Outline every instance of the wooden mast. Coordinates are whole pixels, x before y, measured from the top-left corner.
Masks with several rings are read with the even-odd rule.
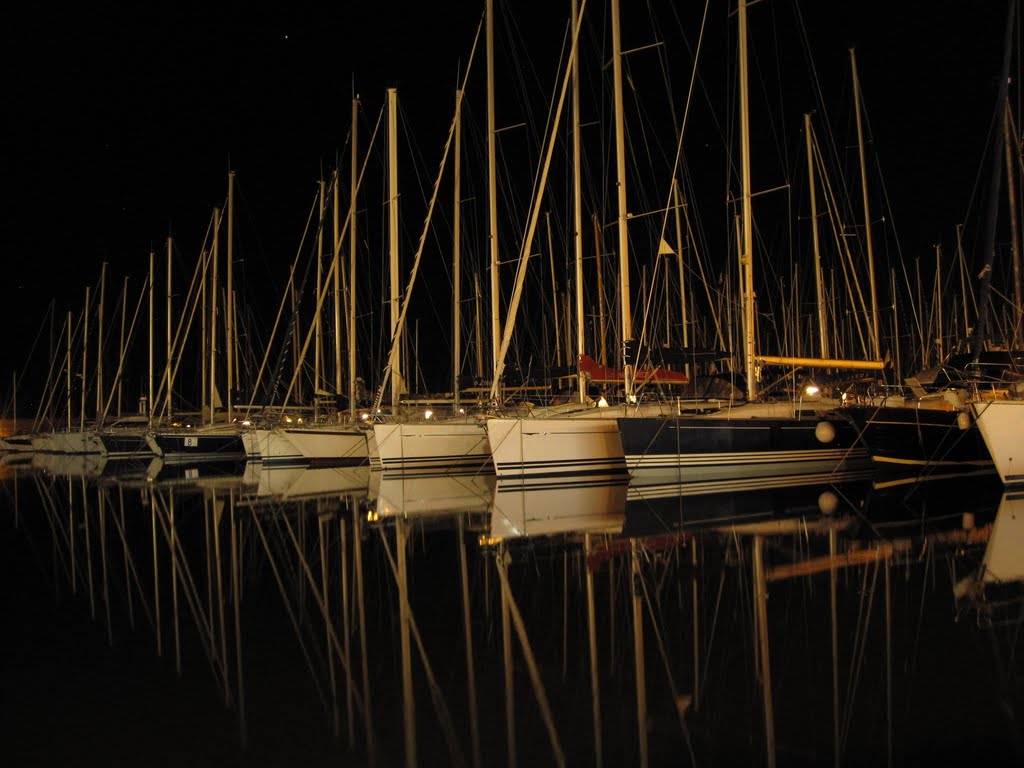
[[[228,180],[227,219],[226,296],[226,373],[227,379],[226,394],[227,422],[233,421],[233,408],[232,391],[236,386],[235,378],[237,371],[234,365],[235,343],[235,307],[233,291],[234,231],[234,181],[235,175],[234,171],[229,171]]]
[[[397,90],[390,87],[387,91],[388,107],[388,142],[389,258],[390,275],[389,296],[391,336],[394,348],[398,344],[400,299],[399,292],[398,214],[397,144]],[[401,356],[393,353],[391,363],[391,406],[393,412],[397,409],[402,388]]]
[[[496,137],[494,65],[494,0],[487,0],[486,9],[487,106],[488,194],[490,261],[492,370],[497,377],[502,331],[499,316],[500,298],[496,177]],[[499,392],[499,384],[496,379],[492,384],[492,392]]]
[[[349,221],[349,272],[348,325],[347,342],[349,377],[349,406],[350,416],[354,421],[356,412],[356,345],[355,326],[357,297],[356,274],[356,251],[357,245],[356,234],[357,174],[358,111],[360,102],[357,95],[352,102],[350,202]]]
[[[581,165],[579,83],[578,37],[574,36],[573,44],[572,87],[572,126],[573,202],[573,235],[575,274],[575,294],[577,349],[577,364],[585,352],[585,323],[583,293],[583,269]],[[586,378],[583,372],[578,372],[578,396],[581,403],[586,402]],[[574,28],[578,25],[578,0],[571,0],[572,23]]]
[[[462,346],[461,331],[461,164],[461,105],[463,92],[460,88],[456,92],[454,140],[453,259],[453,378],[452,383],[453,411],[458,414],[460,407],[460,379]]]
[[[828,341],[823,279],[821,271],[821,260],[818,225],[816,187],[815,180],[813,156],[813,139],[810,113],[805,113],[804,119],[808,168],[809,196],[811,211],[811,226],[814,255],[820,349],[821,358],[828,358],[830,354]]]
[[[752,220],[750,165],[749,110],[747,51],[747,0],[738,1],[740,98],[741,178],[742,190],[741,249],[740,253],[743,339],[746,377],[746,393],[748,401],[757,399],[757,389],[755,365],[755,340],[756,336],[754,302],[755,294],[753,285]]]
[[[866,242],[871,300],[872,355],[877,359],[881,357],[877,296],[871,227],[864,145],[860,102],[859,83],[854,48],[849,48],[853,78],[855,114],[856,118],[861,178]]]
[[[624,351],[632,340],[632,322],[630,296],[626,182],[625,173],[625,148],[621,42],[619,0],[611,0],[611,13],[613,52],[614,108],[616,157],[616,170],[620,300],[622,345]],[[623,361],[624,392],[627,403],[633,399],[633,363],[628,357]]]

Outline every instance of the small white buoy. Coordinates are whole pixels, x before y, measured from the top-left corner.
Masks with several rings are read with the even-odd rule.
[[[835,428],[833,424],[826,421],[822,421],[817,424],[815,428],[815,436],[819,442],[826,444],[831,442],[835,438],[836,434]]]
[[[825,515],[831,515],[835,513],[839,504],[839,498],[832,490],[826,490],[820,494],[818,501],[818,505],[821,512]]]
[[[960,411],[957,416],[957,425],[960,430],[966,430],[970,428],[971,424],[971,419],[970,414],[966,411]]]

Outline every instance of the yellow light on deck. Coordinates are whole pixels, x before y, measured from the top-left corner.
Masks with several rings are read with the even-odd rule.
[[[433,412],[429,409],[424,412],[424,418],[428,420],[432,418]]]
[[[241,423],[243,427],[250,427],[251,425],[251,421],[249,420],[243,420]]]
[[[361,420],[365,421],[369,419],[369,414],[365,412],[360,415]]]
[[[809,396],[813,396],[819,394],[820,390],[818,386],[812,383],[806,386],[805,390],[805,394]]]
[[[607,401],[604,396],[601,396],[597,403],[597,407],[602,408],[607,408],[609,405]]]

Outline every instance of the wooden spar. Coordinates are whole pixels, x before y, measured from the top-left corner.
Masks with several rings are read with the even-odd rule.
[[[817,300],[818,326],[821,355],[824,359],[829,357],[829,346],[828,341],[823,279],[821,271],[821,259],[818,226],[817,203],[813,156],[813,148],[811,118],[810,113],[805,113],[804,120],[808,169],[809,191],[809,198],[811,210],[811,225],[814,254],[816,290]]]
[[[810,575],[832,569],[849,567],[884,560],[892,556],[895,549],[891,542],[880,542],[876,548],[857,550],[840,554],[812,558],[794,563],[772,567],[766,571],[766,581],[772,582],[790,578]]]
[[[560,122],[573,63],[574,46],[570,54],[552,119],[550,132],[538,182],[534,195],[526,231],[518,261],[516,279],[509,305],[507,321],[502,335],[501,344],[493,374],[491,390],[491,401],[497,401],[506,358],[525,281],[540,209],[544,197],[551,160],[557,138],[557,127]],[[573,30],[573,41],[578,37],[586,0],[582,1],[580,8],[580,13]]]
[[[747,38],[747,0],[738,1],[740,102],[741,182],[742,213],[739,258],[740,263],[743,342],[743,353],[745,362],[746,396],[748,401],[755,401],[758,393],[756,377],[755,357],[756,336],[753,276],[752,198],[750,172],[749,102],[748,85]]]
[[[220,208],[214,208],[213,244],[211,259],[210,323],[209,332],[210,336],[209,349],[210,354],[209,383],[209,390],[210,424],[215,423],[215,416],[218,405],[216,366],[217,353],[218,281],[221,212]]]
[[[558,303],[558,296],[555,269],[554,250],[550,211],[546,211],[545,214],[551,287],[554,318],[555,353],[554,357],[556,366],[561,366],[563,363],[561,355],[561,327]]]
[[[678,273],[679,291],[681,318],[681,338],[684,349],[689,347],[688,312],[686,293],[685,269],[683,251],[683,234],[680,211],[681,206],[678,179],[674,178],[672,184],[676,238],[676,253]],[[690,363],[686,362],[684,366],[684,374],[689,378],[691,374]]]
[[[869,276],[869,284],[871,303],[872,354],[877,358],[881,356],[878,309],[872,234],[867,179],[863,131],[862,127],[859,78],[856,64],[855,49],[849,48],[854,92],[854,104],[857,128],[864,218],[865,235]]]
[[[229,171],[228,178],[226,253],[226,305],[225,309],[226,327],[225,349],[226,353],[226,398],[227,422],[231,423],[233,419],[233,401],[232,392],[238,385],[236,378],[238,373],[234,361],[237,347],[235,337],[236,332],[233,271],[234,251],[234,185],[235,175],[234,171]]]
[[[350,206],[347,219],[349,227],[349,261],[347,332],[349,407],[350,418],[355,421],[357,404],[356,389],[356,331],[357,287],[356,280],[357,226],[356,210],[358,185],[357,172],[358,114],[360,102],[357,96],[352,102],[350,181]],[[340,249],[341,233],[335,246]]]
[[[101,268],[97,317],[97,347],[96,396],[96,418],[100,419],[103,403],[103,343],[104,321],[105,286],[106,280],[107,262],[103,262]],[[86,384],[83,377],[83,389]]]
[[[125,328],[127,317],[127,305],[128,287],[129,279],[126,274],[123,281],[121,308],[121,317],[119,347],[119,360],[123,361],[126,353]],[[119,420],[122,415],[123,391],[123,383],[119,373],[117,377],[116,394],[116,415]]]
[[[323,338],[323,322],[322,313],[318,311],[314,318],[314,332],[315,336],[314,349],[313,388],[314,420],[317,420],[318,412],[319,392],[323,389],[325,378],[323,371],[325,366]],[[317,229],[316,249],[317,255],[316,289],[318,294],[323,286],[323,245],[324,225],[326,210],[326,184],[321,175],[318,185],[318,215],[319,225]],[[333,276],[337,276],[336,266],[332,264]]]
[[[613,68],[615,123],[616,169],[618,237],[620,306],[621,316],[621,338],[623,346],[632,340],[632,318],[630,302],[629,262],[627,221],[628,213],[625,166],[625,138],[623,96],[622,54],[620,28],[620,9],[619,0],[611,0],[611,17],[613,52]],[[633,362],[624,359],[624,391],[627,403],[634,397],[632,374]]]
[[[90,286],[86,286],[85,303],[83,314],[83,341],[81,379],[80,427],[84,432],[85,424],[85,412],[87,381],[87,356],[89,333]]]
[[[592,218],[595,239],[595,258],[597,291],[598,313],[599,362],[602,366],[607,366],[607,341],[603,276],[602,233],[598,215],[595,211]]]
[[[572,121],[573,211],[573,239],[575,274],[575,294],[577,355],[581,356],[586,352],[583,283],[582,203],[580,121],[578,39],[574,38],[573,45],[576,52],[572,57]],[[584,403],[587,398],[585,376],[581,371],[578,375],[578,392],[579,402]],[[572,23],[575,28],[578,15],[578,0],[571,0]],[[600,766],[600,752],[598,752],[598,766]]]
[[[165,416],[170,421],[172,414],[172,395],[174,380],[172,362],[172,325],[173,321],[172,308],[172,238],[168,235],[167,240],[166,265],[166,354],[165,361],[166,393]]]
[[[453,169],[454,175],[453,224],[453,335],[452,373],[453,411],[458,414],[460,406],[460,382],[462,347],[461,322],[461,175],[462,130],[461,105],[463,94],[462,90],[456,90],[456,97],[454,127]]]
[[[808,367],[813,367],[876,371],[885,369],[885,361],[866,361],[842,359],[772,356],[756,355],[755,360],[763,365],[774,365]]]
[[[388,282],[388,305],[391,310],[391,353],[388,367],[391,372],[391,412],[396,411],[403,386],[401,366],[401,358],[397,352],[401,337],[401,328],[398,322],[400,292],[398,286],[400,278],[398,271],[398,93],[395,88],[387,88],[387,152],[388,226],[388,261],[390,278]],[[407,761],[409,760],[408,749],[410,744],[407,735]],[[376,408],[380,408],[380,396]]]
[[[499,317],[500,301],[498,220],[497,215],[496,128],[495,105],[494,23],[494,0],[487,0],[485,11],[486,39],[487,101],[487,157],[489,242],[490,258],[489,274],[490,278],[492,372],[497,372],[499,365],[499,351],[501,343],[502,331]],[[497,374],[492,389],[497,390]],[[515,317],[510,309],[509,318]]]

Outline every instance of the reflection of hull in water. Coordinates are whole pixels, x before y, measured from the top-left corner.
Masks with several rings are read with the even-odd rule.
[[[518,483],[498,483],[492,504],[489,539],[497,541],[516,538],[578,533],[619,533],[623,527],[628,483],[623,479],[609,479],[588,485],[575,484],[551,485],[545,488],[525,487]]]
[[[496,477],[490,473],[470,473],[462,475],[400,474],[385,472],[375,472],[379,477],[379,486],[377,490],[376,509],[379,517],[402,515],[407,517],[414,516],[477,513],[486,513],[494,494]]]
[[[191,464],[178,461],[167,461],[161,457],[155,457],[150,463],[146,471],[147,479],[160,485],[233,489],[245,490],[244,468],[245,464],[243,459],[228,461],[207,462],[201,461]]]
[[[630,487],[626,505],[626,521],[622,533],[627,536],[645,536],[768,520],[780,517],[819,516],[824,512],[836,512],[842,495],[863,496],[867,491],[872,473],[867,470],[845,473],[789,476],[727,482],[695,483],[666,483]]]
[[[92,453],[86,454],[38,453],[33,455],[32,465],[47,473],[58,476],[81,477],[98,477],[102,474],[107,463],[107,457],[101,454]]]
[[[363,498],[367,497],[370,480],[370,469],[368,465],[353,467],[267,467],[258,462],[248,462],[245,468],[245,481],[247,486],[255,489],[255,494],[258,499],[299,500],[313,498],[317,496]]]

